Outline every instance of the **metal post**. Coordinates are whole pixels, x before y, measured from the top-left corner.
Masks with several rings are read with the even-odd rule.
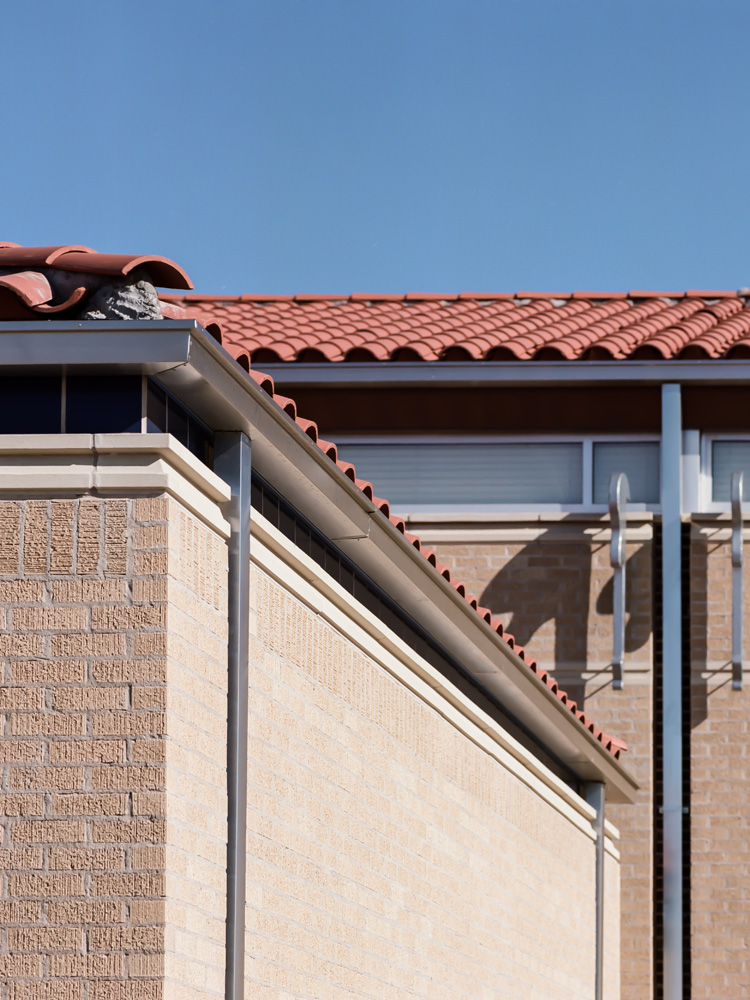
[[[682,730],[682,620],[681,567],[681,453],[682,440],[680,384],[663,384],[662,389],[661,483],[662,531],[663,689],[662,745],[663,749],[663,794],[662,805],[663,829],[662,867],[664,884],[663,921],[663,1000],[683,1000],[683,896],[682,891],[683,857]]]
[[[613,689],[622,690],[624,683],[625,619],[626,556],[625,547],[625,518],[624,505],[630,498],[629,482],[625,473],[615,473],[611,476],[609,491],[609,507],[611,531],[610,562],[613,569]]]
[[[596,935],[595,964],[595,1000],[602,1000],[603,994],[604,913],[604,849],[605,787],[603,783],[597,782],[591,782],[586,785],[585,793],[587,802],[596,810],[595,827],[596,836],[595,853]]]
[[[743,472],[733,472],[731,479],[731,501],[732,523],[731,557],[732,561],[732,689],[741,691],[743,680],[743,513],[742,509],[743,499]]]
[[[251,466],[250,440],[241,432],[215,434],[215,472],[231,487],[231,499],[224,505],[223,512],[230,524],[228,592],[228,737],[227,761],[228,803],[226,973],[226,1000],[242,1000],[244,992],[247,773],[249,617]]]

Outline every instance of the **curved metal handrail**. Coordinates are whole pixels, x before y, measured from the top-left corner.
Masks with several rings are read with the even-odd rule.
[[[625,574],[626,566],[625,543],[625,530],[626,526],[625,505],[630,499],[630,489],[627,475],[622,472],[612,474],[609,487],[609,510],[611,530],[610,561],[613,571],[613,688],[620,691],[624,685],[625,619]]]

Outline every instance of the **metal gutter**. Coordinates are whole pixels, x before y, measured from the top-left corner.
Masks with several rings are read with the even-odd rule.
[[[663,757],[663,791],[661,808],[663,825],[662,865],[664,888],[663,915],[663,1000],[683,1000],[683,845],[682,740],[682,577],[681,573],[682,485],[681,459],[682,443],[681,393],[679,384],[670,383],[662,386],[661,496],[662,518],[663,695],[662,735]]]
[[[711,360],[662,360],[471,362],[396,362],[306,364],[294,362],[272,365],[260,364],[261,369],[285,386],[311,386],[362,387],[379,385],[421,387],[527,386],[571,383],[600,385],[627,384],[652,385],[671,381],[685,384],[711,382],[743,384],[750,381],[750,359]]]
[[[603,972],[604,938],[604,874],[605,852],[605,789],[603,784],[596,782],[587,784],[585,797],[588,804],[596,810],[594,824],[596,837],[595,848],[595,889],[596,911],[595,915],[596,937],[595,964],[595,1000],[602,1000],[604,979]]]
[[[244,433],[219,433],[215,437],[215,472],[231,487],[231,499],[222,507],[232,530],[228,543],[228,712],[227,757],[228,811],[226,965],[226,1000],[244,1000],[246,869],[249,617],[251,474],[251,455],[250,442]]]
[[[629,482],[626,473],[613,473],[609,489],[609,511],[611,528],[610,561],[613,573],[613,690],[622,690],[624,683],[624,677],[626,590],[626,544],[625,531],[627,523],[625,504],[630,498]]]
[[[733,472],[731,480],[731,503],[732,533],[731,550],[732,572],[732,690],[741,690],[743,682],[743,537],[743,523],[744,477],[742,472]]]
[[[625,767],[572,716],[569,709],[535,676],[513,650],[475,612],[447,581],[432,572],[423,558],[362,493],[288,416],[196,322],[178,320],[136,324],[126,322],[0,324],[0,365],[41,373],[56,366],[83,372],[140,371],[155,375],[214,430],[241,431],[253,439],[253,466],[408,613],[501,700],[533,732],[584,781],[606,781],[611,801],[632,801],[638,786]]]

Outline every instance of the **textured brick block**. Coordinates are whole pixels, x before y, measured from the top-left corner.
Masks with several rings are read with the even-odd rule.
[[[86,627],[88,611],[82,607],[23,607],[12,610],[12,627],[17,630],[33,631],[37,630],[52,631],[77,631]]]
[[[1,1000],[158,1000],[162,1000],[167,976],[172,1000],[199,1000],[223,993],[225,896],[226,780],[224,765],[226,733],[226,543],[173,500],[82,499],[0,503],[0,574],[20,578],[0,580],[0,656],[8,658],[1,670],[0,788],[0,964]]]
[[[53,927],[49,928],[34,927],[30,928],[12,928],[8,930],[8,945],[10,950],[14,952],[46,952],[83,951],[83,933],[80,929],[69,927]]]
[[[45,698],[44,689],[40,687],[10,687],[0,686],[0,711],[14,712],[31,710],[44,708]]]
[[[50,811],[52,815],[87,816],[114,815],[112,816],[124,815],[128,807],[128,796],[123,793],[70,793],[66,794],[53,794],[51,798]]]
[[[87,740],[62,740],[51,743],[49,749],[50,762],[54,764],[69,763],[123,763],[126,758],[126,744],[121,740],[85,739]]]
[[[25,874],[21,875],[9,874],[8,879],[8,892],[14,897],[45,898],[79,896],[83,895],[84,887],[84,877],[80,874]]]
[[[57,791],[74,790],[82,788],[85,780],[85,774],[82,767],[49,767],[45,766],[33,767],[19,767],[10,767],[9,776],[9,788],[16,789],[52,790]]]
[[[42,820],[23,820],[16,822],[12,829],[12,837],[15,843],[72,843],[84,841],[85,835],[85,824],[78,820],[59,820],[46,819]]]
[[[109,871],[125,868],[125,851],[120,848],[97,849],[93,848],[51,848],[49,854],[49,870],[88,871]]]
[[[119,901],[91,901],[87,900],[67,901],[51,900],[48,905],[48,916],[50,924],[59,925],[71,924],[76,925],[110,924],[121,923],[126,919],[126,903]]]

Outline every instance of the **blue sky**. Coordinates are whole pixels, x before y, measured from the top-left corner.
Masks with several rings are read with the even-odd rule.
[[[65,4],[8,2],[3,12],[5,93],[0,110],[7,142],[0,165],[2,238],[29,245],[80,242],[104,251],[161,253],[184,265],[200,292],[223,293],[587,290],[730,288],[750,285],[750,125],[748,121],[750,2],[639,0],[158,0],[70,0]]]

